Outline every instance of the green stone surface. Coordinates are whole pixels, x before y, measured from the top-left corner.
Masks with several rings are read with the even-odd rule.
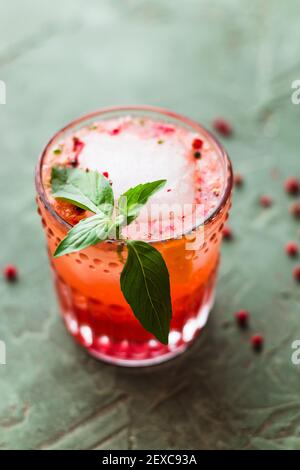
[[[288,259],[284,252],[285,241],[299,238],[299,224],[287,212],[291,201],[282,188],[285,176],[300,175],[299,154],[300,107],[291,103],[291,82],[300,78],[299,45],[299,1],[193,0],[178,1],[158,0],[96,0],[0,1],[0,77],[7,85],[7,105],[0,105],[1,206],[1,268],[7,263],[16,263],[20,270],[20,281],[12,286],[0,279],[0,338],[7,346],[7,365],[0,365],[0,448],[5,449],[293,449],[300,449],[300,367],[291,363],[291,343],[300,337],[300,287],[292,278],[292,268],[298,262]],[[236,169],[246,177],[245,187],[235,191],[231,222],[235,236],[234,241],[224,244],[216,303],[207,326],[194,346],[180,358],[160,366],[141,370],[129,370],[106,365],[91,358],[72,341],[61,322],[50,278],[44,238],[35,208],[33,174],[38,155],[48,138],[68,121],[88,111],[109,105],[146,103],[170,108],[198,120],[209,127],[213,118],[220,115],[229,119],[234,127],[234,136],[224,141]],[[251,329],[245,333],[237,329],[232,313],[241,307],[251,310]],[[248,338],[254,331],[266,336],[263,354],[253,354]],[[260,194],[270,194],[275,204],[266,211],[258,205]]]

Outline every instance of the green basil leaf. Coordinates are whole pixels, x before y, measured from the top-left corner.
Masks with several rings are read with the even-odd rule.
[[[72,228],[58,246],[54,254],[56,258],[70,253],[75,252],[96,244],[107,239],[111,229],[112,223],[110,219],[102,214],[95,214],[97,215],[84,219]]]
[[[126,262],[121,275],[121,288],[125,298],[132,309],[134,314],[145,329],[151,333],[163,344],[168,344],[168,338],[172,313],[172,309],[170,293],[169,273],[162,255],[152,246],[148,243],[140,241],[127,241],[128,255]]]
[[[167,180],[158,180],[151,182],[137,185],[136,187],[131,188],[120,196],[118,203],[119,211],[124,217],[126,220],[127,225],[137,218],[142,208],[147,202],[150,197],[164,186]]]
[[[67,201],[83,209],[97,213],[102,212],[110,217],[113,211],[114,201],[113,192],[108,180],[101,174],[95,171],[91,171],[87,172],[81,169],[77,169],[53,167],[51,177],[52,193],[53,197]]]

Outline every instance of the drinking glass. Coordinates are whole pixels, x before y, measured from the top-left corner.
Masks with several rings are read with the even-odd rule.
[[[52,274],[62,317],[68,330],[78,343],[88,350],[95,357],[110,363],[126,366],[147,366],[163,362],[183,352],[195,339],[206,323],[210,311],[213,306],[223,227],[229,213],[233,179],[231,163],[225,151],[215,137],[198,123],[170,111],[151,107],[120,107],[100,110],[76,120],[54,135],[41,154],[36,170],[36,184],[38,209],[46,237]],[[183,233],[181,237],[158,241],[149,240],[161,253],[167,265],[170,274],[171,296],[173,312],[168,346],[161,344],[141,326],[124,298],[120,288],[120,274],[124,265],[120,257],[120,240],[109,240],[75,253],[54,259],[53,254],[57,246],[72,227],[56,213],[49,201],[43,186],[42,173],[43,166],[49,152],[53,152],[59,141],[96,121],[119,118],[126,115],[154,120],[164,121],[197,133],[210,143],[220,159],[224,182],[223,194],[213,212],[189,233]],[[190,246],[201,233],[201,243],[196,244],[194,249],[185,249],[188,242]],[[121,255],[126,259],[126,247]]]

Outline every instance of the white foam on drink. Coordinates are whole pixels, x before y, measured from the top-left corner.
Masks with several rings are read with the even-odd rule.
[[[195,196],[195,187],[194,178],[195,166],[187,157],[187,147],[176,138],[168,138],[160,145],[156,138],[147,138],[131,132],[122,132],[115,136],[105,133],[91,132],[84,137],[85,144],[80,156],[79,162],[81,167],[108,173],[113,185],[114,194],[116,198],[130,188],[139,184],[162,179],[167,179],[166,187],[154,195],[148,203],[154,205],[191,204],[193,203]],[[140,220],[144,219],[141,213]]]
[[[165,190],[158,193],[151,198],[152,202],[165,202],[180,201],[181,204],[194,202],[194,167],[186,157],[186,146],[174,142],[170,139],[161,144],[157,144],[157,138],[146,139],[128,132],[124,132],[114,136],[104,133],[91,133],[85,136],[85,145],[80,155],[80,166],[101,172],[108,172],[109,178],[112,182],[115,196],[117,197],[128,189],[141,183],[163,179],[167,180]],[[167,188],[172,190],[167,192]]]

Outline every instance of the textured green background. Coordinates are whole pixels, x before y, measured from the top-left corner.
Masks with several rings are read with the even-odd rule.
[[[290,274],[294,263],[285,256],[283,249],[285,241],[298,237],[299,225],[288,214],[289,199],[282,190],[282,182],[288,174],[300,174],[299,155],[300,107],[291,104],[291,81],[300,78],[299,42],[300,1],[264,0],[176,0],[88,0],[9,0],[0,0],[0,79],[7,83],[7,105],[0,105],[1,242],[0,263],[16,262],[21,270],[20,282],[12,286],[0,280],[0,338],[7,343],[7,366],[0,366],[0,448],[100,448],[255,449],[300,448],[300,367],[291,363],[291,341],[300,338],[299,298],[300,290]],[[163,366],[141,370],[126,370],[99,363],[74,344],[62,325],[50,280],[44,240],[34,201],[33,170],[38,154],[49,137],[64,124],[87,111],[108,105],[145,103],[168,107],[209,125],[216,115],[228,116],[235,128],[235,137],[225,142],[236,168],[246,176],[246,186],[235,194],[231,222],[236,236],[234,242],[223,245],[223,257],[216,305],[205,330],[193,348],[178,359]],[[249,307],[253,326],[248,334],[238,331],[232,318],[234,310]],[[261,355],[254,355],[249,345],[250,331],[261,331],[266,337],[266,347]],[[271,194],[276,202],[271,209],[262,210],[256,201],[261,193]]]

